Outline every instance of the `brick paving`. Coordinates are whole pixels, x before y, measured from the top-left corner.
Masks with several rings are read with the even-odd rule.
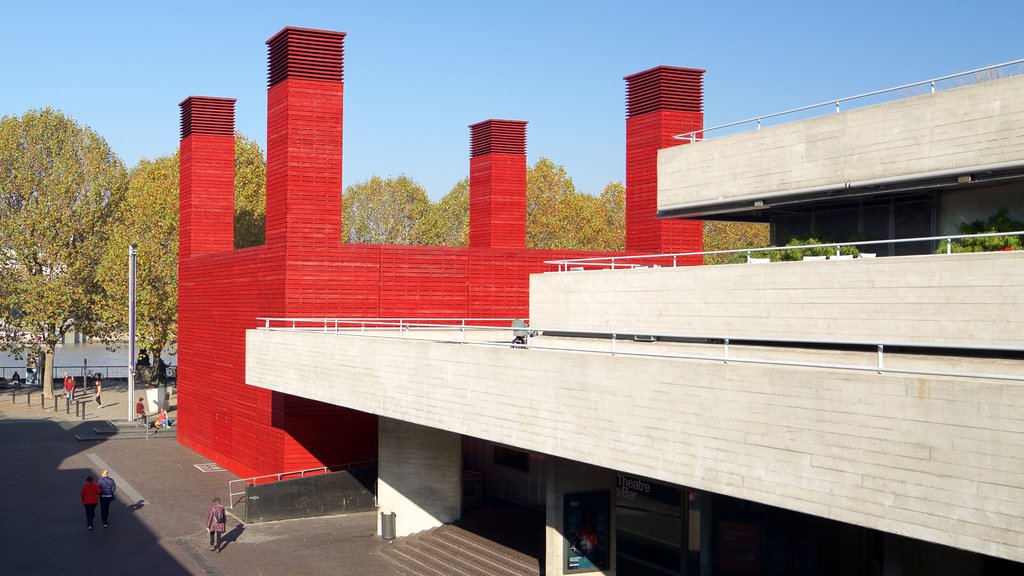
[[[59,400],[59,412],[39,409],[37,392],[32,407],[26,406],[23,391],[12,405],[10,391],[0,391],[0,457],[7,497],[0,500],[0,569],[3,574],[60,575],[71,573],[113,575],[277,575],[282,574],[395,576],[402,573],[381,551],[388,544],[375,535],[375,512],[248,525],[229,515],[226,545],[220,553],[208,552],[208,535],[204,526],[210,500],[216,495],[226,502],[228,481],[237,477],[226,471],[205,473],[194,467],[209,460],[167,439],[115,439],[81,442],[74,435],[92,436],[91,426],[104,419],[126,419],[129,400],[124,386],[104,390],[105,408],[88,403],[85,421],[64,413],[64,399]],[[104,529],[97,510],[94,530],[87,531],[79,493],[87,474],[98,478],[99,462],[108,465],[114,477],[122,479],[110,516],[110,527]]]

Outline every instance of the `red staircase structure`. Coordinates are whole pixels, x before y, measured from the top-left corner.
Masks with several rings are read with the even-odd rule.
[[[257,317],[526,317],[530,274],[549,270],[544,260],[592,256],[596,253],[525,249],[525,121],[489,120],[471,126],[470,245],[465,248],[342,244],[341,239],[344,33],[286,27],[269,40],[266,245],[233,250],[233,155],[234,99],[191,96],[181,103],[181,127],[179,285],[179,442],[245,477],[377,457],[377,421],[376,416],[245,385],[245,330],[257,327]],[[627,121],[627,234],[630,250],[657,252],[701,249],[700,224],[687,223],[680,241],[656,216],[656,149],[680,143],[664,136],[702,127],[701,111],[664,109],[656,96],[653,108]],[[690,96],[701,93],[700,71],[662,67],[643,98],[684,86]],[[663,99],[674,107],[679,99],[674,96]],[[634,81],[628,78],[632,103]]]

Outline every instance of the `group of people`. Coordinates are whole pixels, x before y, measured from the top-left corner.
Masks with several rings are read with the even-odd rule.
[[[162,409],[157,419],[152,425],[155,429],[172,427],[175,421],[175,420],[169,417],[166,409]],[[144,426],[150,427],[149,416],[146,411],[145,402],[143,397],[139,397],[135,408],[135,412],[139,417]]]
[[[65,392],[66,405],[69,408],[74,399],[75,393],[75,382],[73,377],[65,370],[63,381],[63,388]],[[102,383],[100,379],[96,378],[94,383],[95,389],[94,399],[98,407],[102,408],[101,396],[102,390]]]
[[[96,506],[100,505],[103,527],[107,528],[109,524],[109,515],[110,505],[113,501],[117,489],[115,481],[109,477],[109,471],[105,468],[101,473],[100,483],[96,483],[91,475],[87,477],[86,481],[81,490],[81,499],[85,509],[88,530],[92,530]]]
[[[109,475],[109,470],[105,469],[101,471],[99,483],[95,482],[92,475],[87,476],[85,483],[81,490],[81,500],[84,507],[87,525],[87,530],[93,530],[95,510],[98,504],[101,511],[101,520],[104,528],[109,527],[109,518],[110,506],[114,499],[117,488],[115,481]],[[210,543],[209,550],[219,552],[222,548],[222,540],[226,527],[226,511],[219,498],[214,497],[207,515],[205,526],[209,533]]]

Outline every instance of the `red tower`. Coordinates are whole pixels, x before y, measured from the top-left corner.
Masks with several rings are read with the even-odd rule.
[[[659,66],[625,77],[627,89],[626,166],[626,250],[632,252],[662,253],[701,251],[703,246],[702,223],[697,221],[665,221],[657,219],[657,156],[660,149],[684,144],[672,136],[703,128],[703,88],[702,81],[705,70],[664,66]]]
[[[471,125],[470,198],[470,224],[469,241],[471,246],[486,248],[524,248],[526,237],[526,121],[520,121],[491,119]]]
[[[179,210],[180,214],[179,262],[200,254],[233,250],[234,109],[235,99],[193,96],[180,102],[181,116],[180,172]]]
[[[267,41],[269,56],[267,138],[267,214],[266,240],[268,245],[285,244],[289,250],[337,246],[341,242],[342,194],[342,156],[344,33],[287,27]]]
[[[266,245],[233,250],[233,99],[191,97],[182,103],[179,300],[178,440],[244,477],[375,458],[377,442],[376,416],[249,386],[245,382],[245,331],[259,326],[261,317],[400,317],[407,318],[524,317],[528,314],[529,274],[549,270],[545,260],[599,255],[595,253],[525,249],[526,177],[524,121],[489,120],[471,126],[471,244],[468,248],[345,244],[341,243],[343,68],[344,33],[287,27],[269,40],[267,211]],[[653,199],[657,189],[653,183],[647,189],[652,201],[647,226],[656,225]],[[661,130],[669,135],[686,129],[665,122]],[[301,377],[301,364],[280,377]],[[657,146],[647,152],[653,172]],[[639,139],[645,125],[637,125]]]

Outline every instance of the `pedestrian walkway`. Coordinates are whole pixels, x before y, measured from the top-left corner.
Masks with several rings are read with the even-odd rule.
[[[65,413],[63,399],[58,402],[59,411],[39,409],[37,397],[30,408],[21,397],[12,405],[10,393],[0,393],[0,461],[4,465],[6,494],[0,506],[0,563],[4,574],[60,575],[81,574],[164,576],[185,574],[202,575],[357,574],[371,576],[396,576],[402,573],[380,551],[388,544],[376,535],[376,514],[372,513],[245,525],[229,513],[225,548],[219,553],[208,551],[208,535],[204,526],[210,501],[215,495],[226,501],[228,481],[237,477],[226,471],[205,472],[196,466],[210,461],[174,442],[150,439],[78,441],[76,435],[91,434],[91,427],[104,420],[127,420],[130,403],[126,389],[104,389],[104,408],[88,402],[85,419]],[[96,529],[88,532],[79,493],[87,474],[97,478],[105,466],[118,483],[117,500],[111,507],[110,526],[103,529],[97,510]]]

